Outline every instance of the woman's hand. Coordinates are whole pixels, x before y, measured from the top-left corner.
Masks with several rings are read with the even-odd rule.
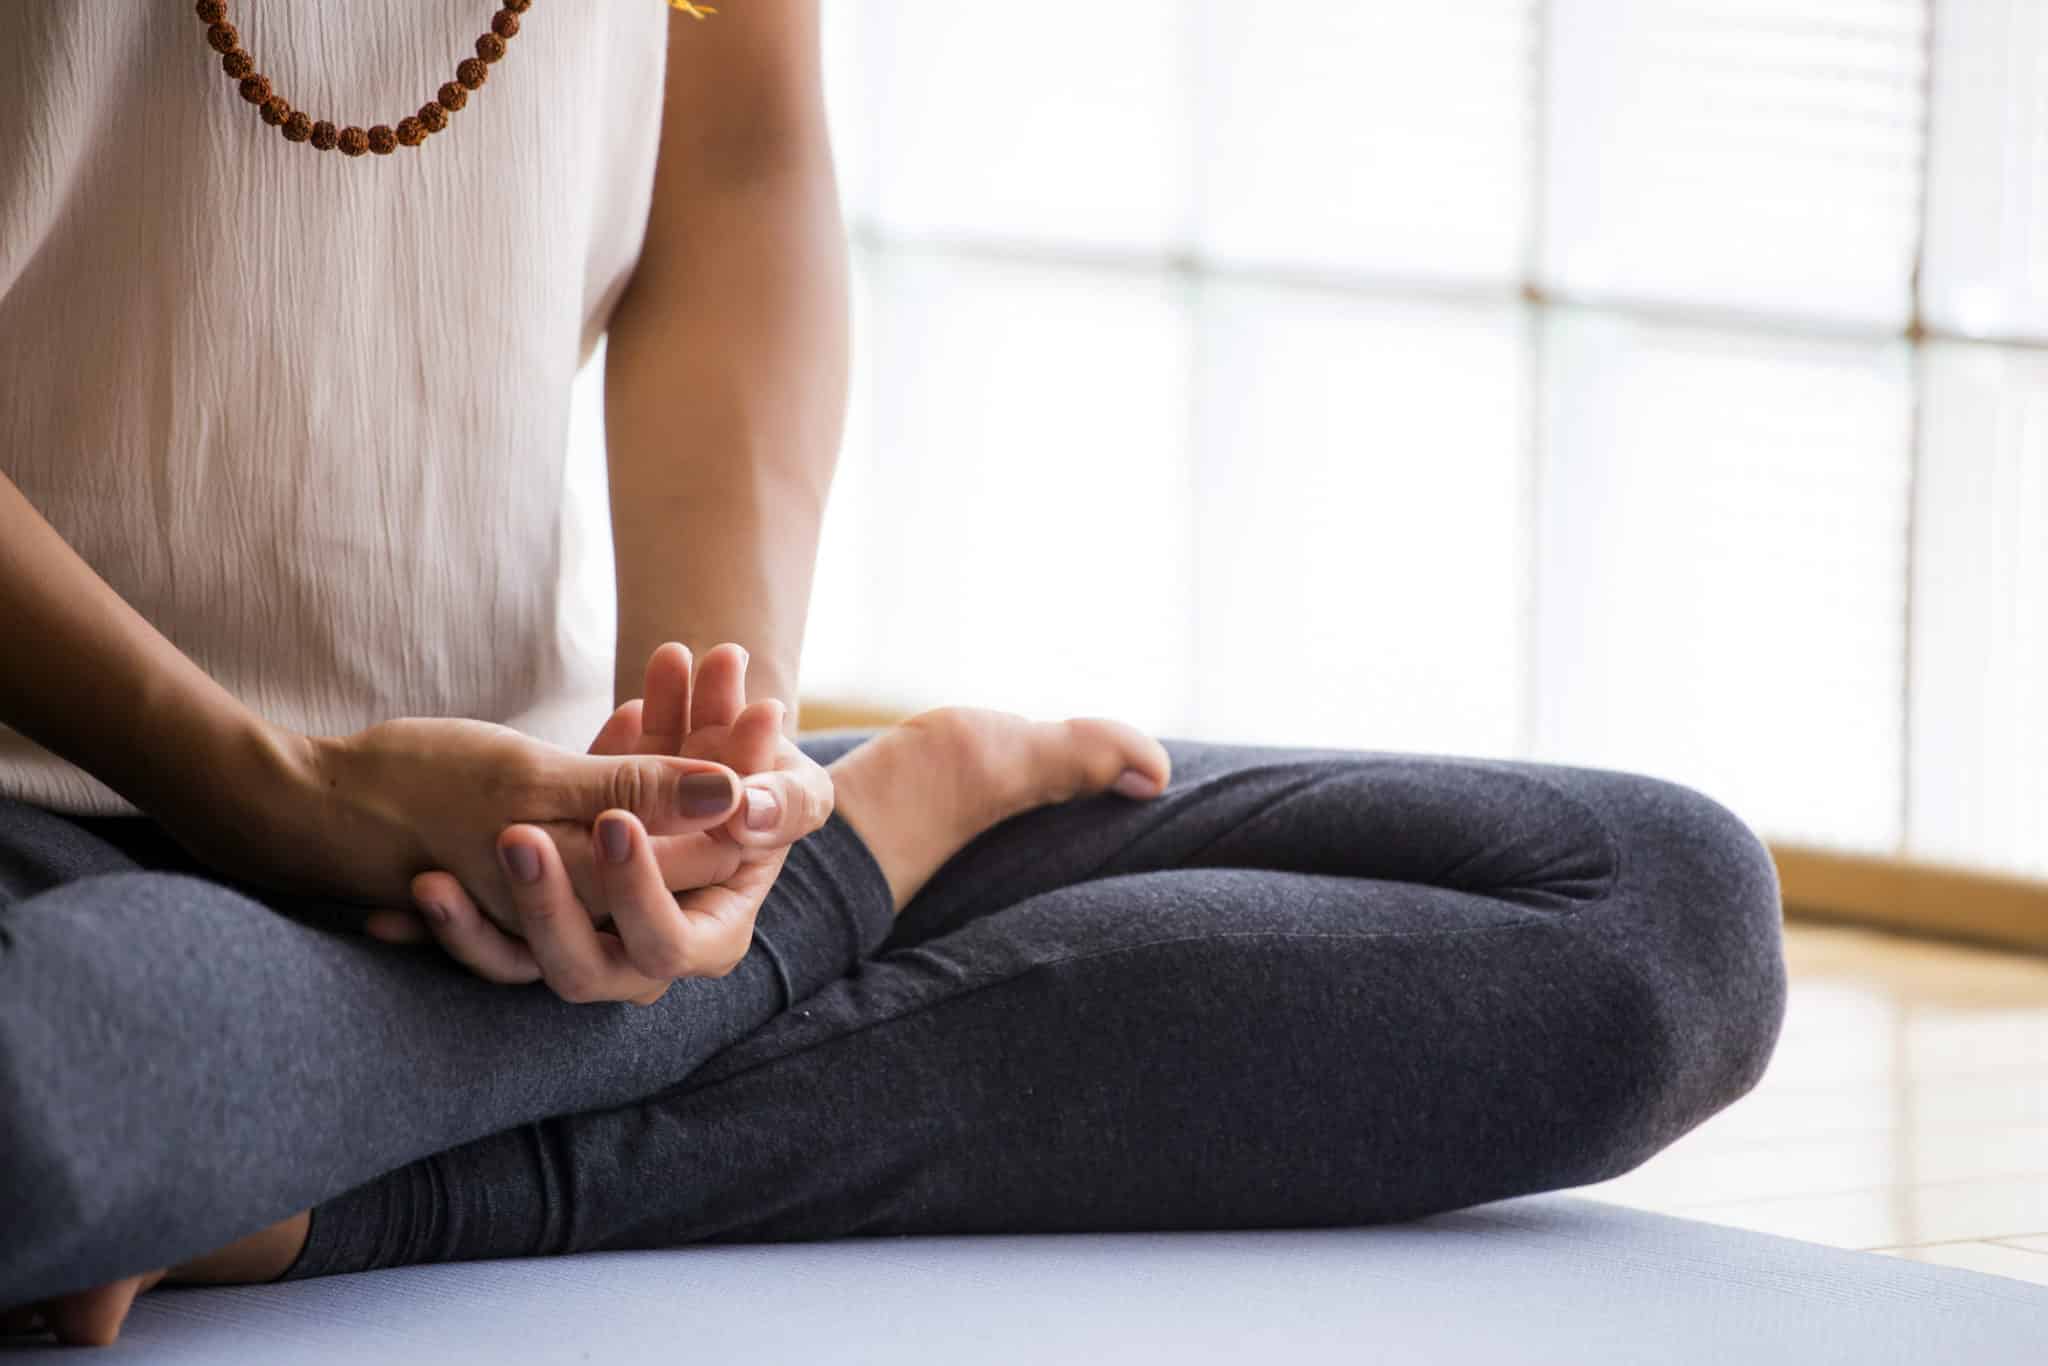
[[[746,652],[734,644],[716,647],[693,669],[688,649],[672,642],[656,650],[647,667],[644,698],[626,702],[608,720],[591,747],[594,755],[636,754],[716,762],[745,775],[745,802],[716,828],[681,834],[623,811],[604,813],[593,832],[568,822],[525,824],[504,830],[498,845],[507,860],[530,857],[539,877],[517,888],[510,920],[476,904],[458,877],[442,870],[421,875],[412,888],[423,917],[381,912],[367,926],[372,935],[399,943],[431,936],[479,975],[508,984],[543,980],[567,1000],[649,1003],[679,977],[725,975],[750,947],[754,920],[792,843],[825,823],[832,811],[831,778],[783,735],[781,702],[745,703]],[[593,870],[589,881],[575,875],[579,866]],[[596,856],[581,857],[595,843]]]
[[[572,754],[502,726],[468,720],[412,718],[386,722],[342,738],[284,740],[286,779],[266,791],[269,799],[230,819],[204,801],[159,813],[162,821],[201,862],[261,887],[387,906],[410,903],[414,878],[426,869],[448,869],[492,912],[513,919],[521,886],[494,847],[506,826],[541,821],[584,832],[601,811],[628,811],[675,839],[695,835],[697,847],[712,844],[696,832],[718,828],[734,814],[740,799],[738,776],[719,762],[659,755],[589,756]],[[721,871],[723,862],[693,862],[687,849],[678,853],[676,873],[690,877]],[[587,843],[564,851],[572,862],[588,863],[592,855]]]

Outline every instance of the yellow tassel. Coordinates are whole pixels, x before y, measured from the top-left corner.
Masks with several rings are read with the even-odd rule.
[[[701,6],[689,0],[669,0],[671,7],[676,10],[688,13],[695,18],[701,20],[709,15],[717,13],[716,8],[708,6]]]

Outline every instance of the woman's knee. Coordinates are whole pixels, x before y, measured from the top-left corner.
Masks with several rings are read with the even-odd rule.
[[[1619,773],[1599,775],[1581,786],[1617,839],[1620,869],[1611,898],[1585,913],[1618,1014],[1628,1021],[1633,1044],[1610,1059],[1617,1131],[1607,1165],[1618,1171],[1631,1167],[1749,1091],[1761,1077],[1777,1041],[1786,1002],[1778,885],[1771,857],[1755,834],[1726,807],[1694,790],[1665,781]]]

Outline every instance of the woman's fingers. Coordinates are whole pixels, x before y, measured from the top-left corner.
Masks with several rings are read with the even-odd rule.
[[[514,985],[544,980],[565,999],[652,1002],[676,976],[721,975],[745,953],[751,935],[693,933],[669,888],[714,884],[732,876],[740,856],[730,845],[704,835],[653,839],[625,812],[608,812],[590,846],[602,862],[602,873],[592,863],[589,887],[578,890],[558,849],[553,859],[541,855],[542,876],[538,883],[523,882],[524,854],[501,853],[513,897],[509,915],[527,940],[509,934],[481,910],[454,876],[440,871],[420,875],[412,885],[423,928],[451,956],[485,980]],[[626,825],[628,859],[624,866],[603,858],[603,839],[613,819]],[[394,943],[406,941],[382,922],[391,917],[412,918],[408,912],[376,912],[373,933]],[[535,827],[514,827],[500,848],[525,848]],[[602,934],[589,922],[607,916],[619,934]],[[561,830],[549,830],[549,844],[562,837]]]
[[[690,728],[692,710],[693,660],[687,647],[677,642],[667,642],[656,649],[650,657],[643,680],[643,709],[638,752],[669,755],[678,755]]]
[[[391,943],[417,943],[430,938],[477,976],[509,986],[546,980],[568,999],[655,1000],[672,977],[721,973],[746,950],[746,938],[733,945],[730,934],[691,940],[671,889],[714,885],[733,877],[744,855],[732,842],[705,834],[652,838],[628,812],[606,812],[597,834],[563,825],[510,827],[500,845],[503,880],[512,893],[509,905],[487,914],[454,875],[440,870],[419,875],[411,885],[417,911],[379,910],[370,914],[365,927],[372,936]],[[627,824],[627,871],[605,857],[602,837],[613,819]],[[535,832],[544,835],[553,855],[540,857],[540,883],[523,881],[528,865],[525,850]],[[607,921],[621,933],[613,936],[596,928]],[[530,940],[536,921],[543,927],[537,944]],[[582,919],[583,930],[562,921]],[[678,955],[678,944],[688,944],[688,955]]]
[[[635,697],[620,705],[605,722],[587,751],[590,755],[617,756],[636,752],[641,735],[644,700]]]
[[[482,912],[457,879],[448,873],[436,871],[419,875],[412,882],[413,897],[429,932],[448,954],[481,978],[509,986],[540,981],[542,970],[527,946],[498,926]]]
[[[720,759],[742,776],[765,772],[775,768],[785,740],[782,728],[786,712],[785,704],[775,699],[764,699],[743,708],[734,719],[728,744],[729,752]]]
[[[759,908],[779,874],[785,861],[783,854],[778,852],[765,858],[741,864],[733,876],[724,882],[677,894],[676,901],[693,925],[720,928],[740,945],[742,953],[751,940]]]
[[[745,846],[759,848],[792,844],[822,827],[832,814],[834,804],[831,780],[822,768],[773,772],[749,778],[741,811],[728,823],[727,834]]]
[[[520,932],[549,987],[564,1000],[579,1004],[606,1001],[652,1001],[666,989],[669,981],[648,976],[634,969],[618,936],[598,932],[573,889],[555,845],[544,831],[532,826],[512,826],[500,836],[498,847]]]
[[[665,888],[690,888],[721,880],[730,875],[740,856],[732,843],[713,832],[695,832],[678,835],[650,836],[648,841]],[[591,828],[566,822],[548,822],[539,827],[548,833],[561,857],[574,894],[594,922],[602,925],[617,917],[598,869],[605,856],[595,832],[602,830],[606,812]]]
[[[733,722],[719,752],[721,759],[744,777],[741,804],[724,828],[735,841],[750,847],[766,847],[790,842],[798,836],[785,836],[785,831],[800,826],[806,794],[792,790],[790,784],[773,774],[783,738],[781,728],[785,708],[779,700],[768,699],[745,706]]]
[[[422,920],[394,911],[373,912],[365,927],[376,937],[394,943],[417,942],[425,932],[478,975],[503,983],[543,980],[568,1001],[653,1000],[674,977],[728,973],[746,952],[758,895],[708,894],[767,850],[786,846],[822,825],[832,810],[831,778],[783,737],[786,709],[778,700],[745,705],[746,650],[735,644],[721,644],[696,661],[681,643],[667,642],[649,657],[642,698],[616,708],[586,755],[550,760],[543,782],[556,806],[500,833],[498,848],[503,880],[488,887],[488,912],[447,873],[425,874],[414,883]],[[681,758],[678,752],[694,737],[719,760]],[[681,909],[671,889],[697,889]]]
[[[586,826],[601,812],[615,808],[630,810],[654,832],[665,835],[714,828],[733,812],[738,800],[738,778],[729,767],[709,760],[657,755],[615,757],[567,754],[557,750],[547,753],[540,771],[536,798],[550,809],[524,812],[527,820],[563,820]]]
[[[748,777],[740,810],[728,822],[724,832],[731,840],[747,848],[760,849],[791,845],[824,825],[833,812],[834,796],[830,775],[821,767],[807,761],[804,765]]]
[[[600,866],[606,905],[632,968],[649,978],[664,981],[686,977],[723,976],[739,962],[749,947],[751,924],[736,929],[727,923],[695,921],[683,913],[663,873],[644,830],[627,812],[609,812],[599,819],[596,837],[602,856]]]
[[[824,825],[833,810],[833,789],[829,774],[786,737],[782,730],[786,709],[780,701],[769,699],[746,707],[731,729],[729,761],[744,776],[741,805],[723,829],[729,838],[746,847],[759,849],[791,844]]]
[[[689,722],[691,731],[710,726],[729,726],[738,718],[745,705],[745,677],[748,660],[747,652],[740,645],[728,643],[716,646],[699,661],[694,681]]]

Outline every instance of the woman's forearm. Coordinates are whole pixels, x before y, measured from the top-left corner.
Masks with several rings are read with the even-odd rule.
[[[615,700],[638,696],[644,663],[661,641],[679,639],[699,652],[720,641],[738,641],[752,653],[748,696],[783,699],[794,725],[798,662],[822,517],[842,430],[848,350],[846,249],[819,86],[815,7],[804,2],[734,8],[717,26],[680,23],[671,46],[669,88],[657,177],[642,260],[612,319],[606,373],[606,424],[619,607]]]
[[[91,774],[159,819],[199,801],[224,806],[265,801],[267,792],[289,780],[296,762],[295,738],[263,721],[200,669],[115,592],[54,530],[6,475],[0,475],[0,716],[0,720]]]
[[[829,173],[821,190],[794,181],[735,190],[695,210],[703,244],[681,290],[629,296],[614,321],[607,359],[607,436],[619,608],[615,702],[639,695],[639,670],[658,644],[676,638],[700,652],[719,641],[739,641],[753,656],[750,695],[796,703],[797,668],[824,507],[839,444],[845,395],[846,335],[844,246],[830,192]]]

